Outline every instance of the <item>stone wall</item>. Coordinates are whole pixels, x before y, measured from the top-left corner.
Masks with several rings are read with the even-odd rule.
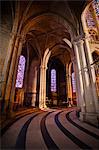
[[[12,15],[12,7],[14,7],[10,5],[13,5],[8,1],[0,1],[0,7],[1,5],[0,12],[1,10],[0,17],[0,98],[1,96],[1,86],[3,82],[3,77],[2,73],[5,60],[7,57],[7,52],[9,51],[8,48],[9,42],[11,37],[11,33],[13,24],[14,16],[13,16]],[[13,14],[14,15],[14,12]]]
[[[0,74],[1,74],[3,67],[4,62],[6,57],[7,57],[6,55],[8,50],[8,46],[10,38],[10,34],[12,29],[13,20],[11,8],[11,3],[6,1],[2,1],[1,3],[0,1],[1,7],[1,12],[0,27]]]
[[[6,25],[5,26],[1,26],[0,35],[1,39],[0,40],[0,74],[1,74],[3,67],[6,56],[8,50],[8,46],[10,38],[10,32]]]

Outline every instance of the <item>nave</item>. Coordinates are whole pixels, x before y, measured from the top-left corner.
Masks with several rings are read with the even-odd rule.
[[[21,109],[32,107],[35,108],[44,109],[48,107],[71,107],[77,106],[81,111],[79,117],[80,120],[84,122],[88,122],[98,127],[99,127],[99,35],[99,0],[70,0],[53,0],[36,1],[38,0],[30,1],[19,0],[9,1],[1,1],[1,10],[0,35],[1,39],[0,50],[0,104],[1,118],[7,119],[10,118]],[[50,116],[52,114],[49,114],[46,119]],[[41,115],[41,114],[35,117],[37,118]],[[31,126],[32,119],[29,124]]]
[[[77,116],[77,110],[76,108],[54,109],[47,109],[49,108],[42,110],[26,115],[15,122],[9,127],[7,131],[5,131],[1,138],[1,143],[2,149],[10,149],[8,150],[14,149],[39,150],[45,150],[50,149],[54,150],[54,149],[58,150],[75,149],[95,149],[95,150],[99,148],[99,129],[89,124],[80,121]]]

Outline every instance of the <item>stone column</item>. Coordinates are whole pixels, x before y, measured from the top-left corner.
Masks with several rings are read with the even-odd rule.
[[[83,89],[82,87],[83,91],[83,99],[85,103],[85,112],[83,112],[81,111],[80,115],[80,119],[84,121],[87,121],[93,124],[98,125],[98,118],[97,120],[98,115],[96,114],[96,110],[95,103],[93,97],[92,89],[91,85],[90,74],[87,62],[88,60],[86,58],[85,51],[84,47],[85,48],[83,44],[84,44],[84,43],[83,39],[79,39],[78,43],[77,41],[76,44],[78,50],[79,62],[81,63],[79,63],[81,75],[80,84],[82,80]]]
[[[39,99],[39,108],[43,108],[43,66],[40,66],[40,86]]]
[[[81,38],[77,43],[80,60],[81,66],[82,79],[83,79],[84,90],[86,103],[86,111],[89,112],[95,112],[95,109],[94,104],[92,99],[91,90],[89,76],[87,64],[84,50],[84,44],[83,46],[84,42]]]
[[[66,66],[66,75],[67,87],[66,86],[67,92],[67,97],[69,101],[69,106],[70,108],[72,103],[73,105],[72,98],[72,88],[71,75],[71,64],[70,64]]]
[[[76,86],[76,96],[77,106],[80,107],[80,96],[79,98],[80,93],[79,88],[80,87],[79,83],[78,74],[76,62],[76,59],[73,59],[74,70],[75,74]]]
[[[80,106],[81,108],[82,116],[80,116],[83,121],[84,118],[84,114],[86,110],[85,106],[86,104],[85,103],[84,94],[84,90],[82,78],[81,69],[80,59],[78,51],[77,42],[75,42],[73,43],[74,47],[75,54],[76,58],[77,70],[76,74],[77,72],[77,82],[79,87],[77,92],[78,94],[77,95],[79,99]]]
[[[88,60],[88,64],[89,76],[91,87],[91,92],[93,101],[94,101],[96,112],[99,113],[99,105],[98,98],[96,90],[96,80],[95,71],[93,63],[93,60],[90,48],[89,44],[88,37],[85,37],[84,39],[85,45],[86,55]]]
[[[12,58],[10,66],[8,78],[5,92],[5,112],[7,108],[10,100],[11,88],[12,87],[13,75],[15,67],[15,61],[16,63],[18,49],[20,37],[18,36],[16,39],[15,45],[13,51]]]
[[[69,102],[69,106],[70,108],[72,103],[73,105],[72,98],[72,88],[71,79],[71,75],[69,73],[68,79],[68,83],[69,81],[68,86],[69,86],[68,91],[68,95],[70,103]]]
[[[40,89],[39,102],[39,107],[42,108],[46,108],[46,67],[42,65],[40,68]]]
[[[32,100],[32,106],[35,107],[36,98],[37,90],[36,92],[37,82],[37,67],[34,68],[34,73],[33,84],[32,93],[33,91]]]
[[[42,108],[46,108],[47,107],[46,104],[46,73],[47,65],[49,58],[51,54],[51,51],[49,51],[49,48],[47,48],[44,54],[43,61],[42,59],[40,70],[40,85],[39,100],[39,107]]]
[[[46,108],[47,107],[46,104],[46,75],[47,67],[44,67],[44,82],[43,83],[44,87],[43,91],[44,89],[43,94],[44,92],[44,107]]]
[[[72,76],[71,71],[72,63],[70,63],[69,66],[69,74],[68,78],[69,84],[69,91],[68,92],[70,100],[70,106],[73,105],[72,94]]]
[[[24,89],[25,93],[27,90],[28,80],[27,82],[28,78],[28,74],[29,64],[30,59],[29,56],[30,58],[29,54],[30,56],[29,51],[29,46],[27,42],[27,52],[26,65],[25,73],[24,78],[25,76],[24,83]]]
[[[5,60],[5,61],[2,73],[2,82],[3,80],[2,85],[2,93],[1,91],[2,95],[2,99],[4,100],[4,96],[6,88],[6,82],[7,80],[10,67],[11,60],[14,46],[16,37],[16,34],[12,34],[11,40],[10,40],[8,49],[7,54],[5,57],[6,57]]]
[[[19,58],[21,54],[22,48],[22,43],[23,45],[22,41],[22,39],[19,43],[18,53],[16,57],[17,57],[15,65],[14,69],[15,67],[14,72],[13,79],[12,80],[12,84],[10,98],[10,103],[9,101],[10,104],[10,108],[9,109],[12,113],[14,101],[15,91],[16,86],[15,88],[17,74],[18,66]]]
[[[7,53],[6,57],[5,55],[5,60],[2,72],[2,82],[3,80],[2,85],[1,89],[2,87],[1,91],[2,95],[2,99],[5,103],[5,98],[4,100],[5,97],[6,87],[9,74],[11,61],[12,59],[13,51],[15,43],[17,36],[17,31],[19,23],[19,19],[18,21],[19,17],[19,10],[18,12],[19,8],[19,4],[18,7],[15,8],[15,18],[13,24],[11,35],[11,39],[10,39],[8,48]],[[4,110],[3,111],[4,113]]]
[[[69,85],[69,74],[68,69],[68,65],[66,65],[66,87],[67,99],[68,101],[69,95],[68,97]]]

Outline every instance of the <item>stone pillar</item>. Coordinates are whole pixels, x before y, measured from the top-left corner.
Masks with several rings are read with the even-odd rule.
[[[90,95],[88,95],[92,98],[91,99],[89,103],[89,104],[93,110],[91,113],[91,111],[85,114],[86,116],[86,121],[92,122],[91,123],[99,126],[99,118],[98,120],[99,116],[99,102],[97,100],[96,90],[95,83],[95,75],[93,66],[91,65],[92,61],[92,58],[89,44],[88,40],[85,36],[84,42],[84,46],[86,57],[88,67],[88,71],[87,71],[89,75],[89,79],[88,83],[89,82],[88,84],[90,84],[89,89],[90,87],[90,93],[89,91]],[[81,17],[83,28],[85,35],[89,35],[88,29],[86,23],[86,18],[85,20],[86,13],[88,9],[89,8],[91,3],[89,3],[89,4],[85,9],[81,16]],[[88,101],[87,104],[88,106]],[[90,110],[90,107],[89,108]]]
[[[67,88],[67,97],[69,102],[69,106],[70,108],[72,104],[73,106],[72,95],[72,88],[71,75],[71,65],[73,64],[69,64],[68,66],[67,64],[66,72],[66,76],[67,86],[66,90]]]
[[[8,78],[5,92],[5,106],[4,110],[6,111],[6,108],[7,110],[9,106],[7,105],[9,105],[11,90],[13,78],[13,75],[15,67],[15,64],[16,62],[18,49],[20,37],[17,37],[16,40],[15,45],[13,51],[12,58],[10,66]]]
[[[22,39],[19,43],[18,52],[16,57],[17,57],[15,64],[15,68],[14,66],[15,70],[14,68],[14,73],[12,81],[12,84],[10,98],[10,103],[9,101],[10,105],[9,111],[11,111],[12,113],[14,101],[15,91],[16,86],[15,88],[17,74],[18,66],[19,58],[21,54],[22,48],[22,43],[23,45],[22,41]]]
[[[25,93],[27,90],[28,80],[27,82],[28,78],[28,74],[29,64],[30,59],[29,56],[30,58],[29,54],[30,56],[29,51],[29,46],[27,42],[27,53],[26,66],[25,73],[24,78],[25,76],[24,83],[24,89]]]
[[[42,108],[46,108],[46,70],[47,68],[46,67],[42,65],[40,68],[40,88],[39,101],[39,107]]]
[[[44,89],[43,87],[44,100],[44,107],[46,108],[47,107],[46,104],[46,73],[47,67],[44,67],[44,79],[43,83]]]
[[[81,69],[80,59],[78,51],[77,42],[74,42],[73,45],[74,45],[74,49],[76,58],[77,69],[76,74],[77,72],[77,80],[76,80],[79,87],[77,93],[78,93],[77,96],[78,96],[81,109],[82,115],[82,120],[84,120],[84,114],[86,110],[85,106],[86,104],[85,103],[84,94],[84,90],[82,78]]]
[[[36,98],[37,90],[36,92],[37,82],[37,67],[34,68],[34,73],[33,84],[32,93],[33,91],[32,100],[32,106],[35,107]]]
[[[84,89],[86,104],[86,111],[89,112],[95,112],[95,109],[91,93],[91,88],[90,84],[89,75],[87,64],[84,50],[84,44],[83,46],[84,42],[81,38],[77,43],[80,60],[81,66],[81,70],[84,87]]]
[[[47,107],[46,104],[46,73],[47,65],[49,58],[51,54],[51,50],[50,52],[48,47],[45,51],[42,62],[41,61],[40,74],[40,84],[39,99],[39,107],[42,108],[46,108]]]
[[[68,101],[69,95],[68,96],[69,87],[69,74],[68,69],[68,65],[66,65],[66,87],[67,99]]]
[[[4,100],[4,96],[6,88],[6,82],[7,80],[10,67],[11,60],[14,46],[16,37],[16,34],[12,34],[11,40],[10,40],[8,49],[7,54],[5,57],[6,57],[5,60],[5,61],[2,73],[2,82],[3,80],[2,85],[2,92],[1,90],[2,95],[2,99]]]
[[[78,71],[77,70],[76,59],[73,59],[74,70],[75,74],[76,86],[76,95],[77,107],[80,107],[80,97],[79,96],[80,94],[79,91],[80,93],[79,89],[80,85],[79,85],[78,72],[77,74]]]
[[[11,34],[11,38],[9,42],[8,50],[7,51],[7,55],[5,56],[5,60],[2,72],[2,82],[3,80],[1,90],[2,95],[2,99],[5,103],[5,98],[4,100],[5,97],[6,87],[9,74],[11,61],[12,59],[13,51],[15,43],[17,36],[17,31],[19,23],[19,19],[18,21],[19,17],[19,10],[18,12],[19,8],[19,4],[18,7],[15,8],[15,16],[14,20]],[[4,113],[4,110],[3,111]]]
[[[85,105],[85,109],[84,110],[82,109],[80,115],[80,119],[84,121],[87,121],[93,124],[98,125],[98,115],[96,109],[95,102],[93,98],[92,86],[91,85],[92,80],[90,80],[90,71],[89,71],[87,59],[88,59],[85,54],[85,48],[83,44],[84,44],[84,43],[83,39],[79,39],[77,43],[76,41],[76,45],[74,45],[75,49],[76,57],[79,57],[79,62],[78,61],[78,58],[77,61],[79,63],[79,65],[78,68],[79,68],[78,71],[80,70],[80,72],[79,77],[82,78],[78,81],[80,81],[80,86],[82,81],[82,86],[80,88],[82,96],[80,97],[82,98],[84,103],[83,105],[81,104],[81,108],[83,108],[82,106]],[[78,51],[78,55],[77,53]]]
[[[72,75],[71,71],[72,67],[72,61],[69,65],[69,70],[68,74],[69,72],[68,76],[69,88],[68,95],[69,93],[68,97],[69,95],[70,105],[68,106],[72,106],[73,105],[72,92]]]
[[[43,107],[42,100],[43,102],[42,97],[42,92],[43,94],[42,90],[42,86],[43,74],[43,69],[41,65],[40,67],[40,85],[39,98],[39,108],[42,108]]]
[[[99,113],[99,105],[98,98],[96,90],[96,78],[95,71],[93,63],[93,60],[90,48],[89,44],[88,37],[86,37],[84,38],[85,46],[86,54],[88,61],[88,65],[89,75],[91,87],[91,92],[93,101],[94,101],[96,112]]]

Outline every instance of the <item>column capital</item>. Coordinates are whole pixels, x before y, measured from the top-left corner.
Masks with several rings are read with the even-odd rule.
[[[11,36],[21,37],[22,35],[14,31],[10,33],[10,37]]]
[[[66,77],[69,77],[69,75],[70,74],[66,73]]]
[[[82,72],[88,72],[88,67],[81,67],[81,70],[78,71]]]
[[[71,58],[71,61],[72,63],[76,61],[76,57],[74,56],[75,57]]]
[[[26,40],[25,39],[25,38],[20,37],[20,41],[23,45],[24,44]]]
[[[73,43],[75,43],[82,39],[83,39],[84,35],[79,35],[75,37],[74,38]]]
[[[47,71],[47,67],[43,65],[41,65],[40,68],[42,69],[46,69]]]
[[[83,37],[82,39],[78,39],[77,41],[74,41],[74,45],[78,46],[83,45],[84,41]]]
[[[79,35],[76,37],[74,39],[72,43],[72,44],[78,46],[76,45],[83,44],[86,39],[89,40],[90,40],[90,36],[92,35],[86,34],[82,34],[84,35]]]
[[[84,41],[83,39],[79,39],[81,40],[77,41],[77,45],[79,46],[83,45]]]
[[[18,33],[14,32],[10,33],[10,35],[11,37],[15,37],[20,39],[20,42],[24,43],[25,41],[25,35],[22,35]]]
[[[84,36],[83,39],[83,40],[87,40],[90,41],[91,37],[91,35],[88,35],[88,34]]]
[[[11,38],[13,36],[17,36],[17,33],[15,32],[11,32],[10,34]]]

